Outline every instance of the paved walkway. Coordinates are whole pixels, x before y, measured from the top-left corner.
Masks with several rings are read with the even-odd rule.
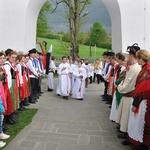
[[[103,84],[95,84],[97,83],[92,84],[86,89],[86,93],[85,97],[83,101],[78,101],[71,98],[67,101],[57,96],[55,91],[52,93],[46,91],[46,79],[43,83],[43,89],[45,92],[43,96],[39,100],[38,104],[33,104],[29,107],[39,108],[38,112],[33,119],[32,123],[19,133],[16,137],[4,150],[113,150],[111,149],[120,150],[131,150],[131,147],[126,147],[121,145],[121,140],[117,138],[116,125],[108,120],[109,116],[110,110],[106,104],[102,101],[100,96],[103,90]]]

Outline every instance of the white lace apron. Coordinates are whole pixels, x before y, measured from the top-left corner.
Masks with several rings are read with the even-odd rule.
[[[128,127],[128,134],[130,138],[138,142],[142,143],[143,141],[144,130],[145,122],[145,117],[147,106],[147,101],[145,100],[143,100],[140,104],[139,110],[137,114],[135,115],[132,111],[131,109],[130,112]],[[132,109],[132,104],[131,107]]]

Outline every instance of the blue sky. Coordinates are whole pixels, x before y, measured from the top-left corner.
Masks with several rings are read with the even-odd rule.
[[[102,2],[101,0],[92,0],[92,4],[85,10],[85,12],[88,11],[89,13],[87,19],[88,17],[88,20],[83,27],[83,31],[88,31],[92,26],[94,22],[101,22],[101,23],[108,33],[111,34],[111,23],[109,14],[105,6]],[[52,14],[48,14],[47,18],[48,18],[49,25],[52,27],[54,32],[58,32],[64,31],[62,32],[67,32],[68,30],[67,24],[64,18],[64,9],[63,5],[60,5],[56,11]]]

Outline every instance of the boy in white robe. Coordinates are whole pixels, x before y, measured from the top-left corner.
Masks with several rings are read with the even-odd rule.
[[[63,96],[64,99],[68,100],[68,98],[70,91],[70,83],[69,79],[70,81],[69,77],[70,79],[69,69],[70,67],[68,63],[67,64],[67,60],[66,56],[63,56],[62,58],[62,62],[58,67],[57,71],[59,76],[58,78],[59,82],[57,89],[57,94]]]
[[[72,97],[77,99],[78,100],[83,100],[85,91],[85,80],[87,76],[87,72],[86,72],[85,68],[82,67],[82,63],[80,60],[78,63],[78,67],[73,71],[73,75],[75,78],[76,79],[74,84],[72,92],[73,92],[73,93]]]

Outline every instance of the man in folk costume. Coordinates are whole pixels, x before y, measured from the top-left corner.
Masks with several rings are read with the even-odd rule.
[[[108,55],[106,59],[106,61],[107,65],[106,70],[103,77],[104,79],[104,86],[105,84],[104,95],[102,101],[108,101],[108,96],[107,92],[108,88],[108,80],[111,69],[112,64],[111,63],[111,52],[107,52],[107,56]]]
[[[41,90],[42,77],[44,73],[44,70],[42,61],[40,57],[42,56],[42,53],[40,52],[36,52],[35,56],[34,60],[35,58],[35,62],[37,67],[38,76],[39,76],[37,80],[37,98],[39,98],[39,95],[40,97],[43,92]]]
[[[15,112],[19,107],[19,82],[18,71],[16,67],[16,61],[17,53],[13,51],[11,52],[10,52],[8,56],[8,60],[4,63],[4,68],[7,75],[6,77],[8,82],[8,88],[10,89],[11,93],[11,97],[13,105]],[[17,115],[17,112],[14,113],[16,114],[13,113],[7,116],[6,121],[7,123],[12,124],[16,123],[17,122],[14,118],[14,115]]]
[[[102,55],[104,60],[103,61],[102,75],[102,80],[104,83],[105,89],[104,90],[104,94],[100,96],[104,99],[105,99],[107,95],[104,95],[108,93],[105,93],[106,86],[104,78],[105,73],[106,75],[106,70],[108,63],[107,64],[106,59],[108,56],[109,52],[104,52],[103,55]]]
[[[41,88],[42,81],[42,77],[44,73],[44,68],[42,60],[43,58],[43,54],[40,52],[38,52],[37,55],[38,62],[38,66],[40,71],[39,74],[40,72],[39,81],[39,95],[44,93]]]
[[[51,59],[49,65],[49,71],[47,81],[48,91],[51,92],[54,90],[54,73],[57,68],[55,65],[56,56],[55,58],[55,56],[51,56]]]
[[[133,102],[130,111],[130,115],[129,119],[128,128],[129,141],[134,144],[137,145],[138,145],[137,148],[139,150],[148,150],[150,146],[150,63],[148,62],[150,57],[150,55],[148,51],[144,50],[141,50],[136,53],[138,64],[142,66],[142,69],[138,75],[137,79],[136,80],[136,84],[134,93],[133,98]]]
[[[69,100],[68,99],[70,91],[70,86],[69,75],[70,77],[69,70],[70,66],[69,65],[67,62],[67,60],[66,56],[63,56],[62,59],[62,63],[59,65],[57,70],[59,77],[58,79],[60,82],[57,88],[57,94],[61,95],[62,97],[63,95],[63,99]]]
[[[37,65],[35,61],[35,55],[37,51],[35,50],[37,49],[33,49],[29,50],[29,55],[28,53],[29,57],[29,60],[27,64],[29,69],[30,84],[30,91],[31,89],[30,94],[29,102],[32,103],[36,103],[37,99],[36,101],[37,97],[37,93],[36,89],[37,91],[38,82],[37,82],[39,75],[37,71],[38,71],[37,69]]]
[[[85,68],[82,67],[82,61],[79,61],[78,63],[78,67],[75,68],[73,72],[73,75],[75,79],[75,81],[72,92],[73,93],[72,97],[77,99],[78,100],[83,100],[85,91],[85,86],[86,72]]]
[[[136,58],[136,53],[139,49],[140,51],[140,47],[137,47],[139,46],[135,44],[133,45],[128,47],[127,52],[129,52],[129,59],[131,64],[128,71],[126,72],[126,76],[124,80],[117,86],[117,90],[122,94],[121,104],[120,102],[118,116],[116,121],[120,126],[120,131],[122,131],[122,134],[120,134],[119,133],[118,138],[122,138],[126,139],[127,137],[128,123],[129,117],[130,107],[132,100],[133,92],[135,89],[135,84],[137,76],[141,69],[140,65],[138,65]],[[122,143],[123,145],[127,145],[128,143],[128,141],[123,141]]]

